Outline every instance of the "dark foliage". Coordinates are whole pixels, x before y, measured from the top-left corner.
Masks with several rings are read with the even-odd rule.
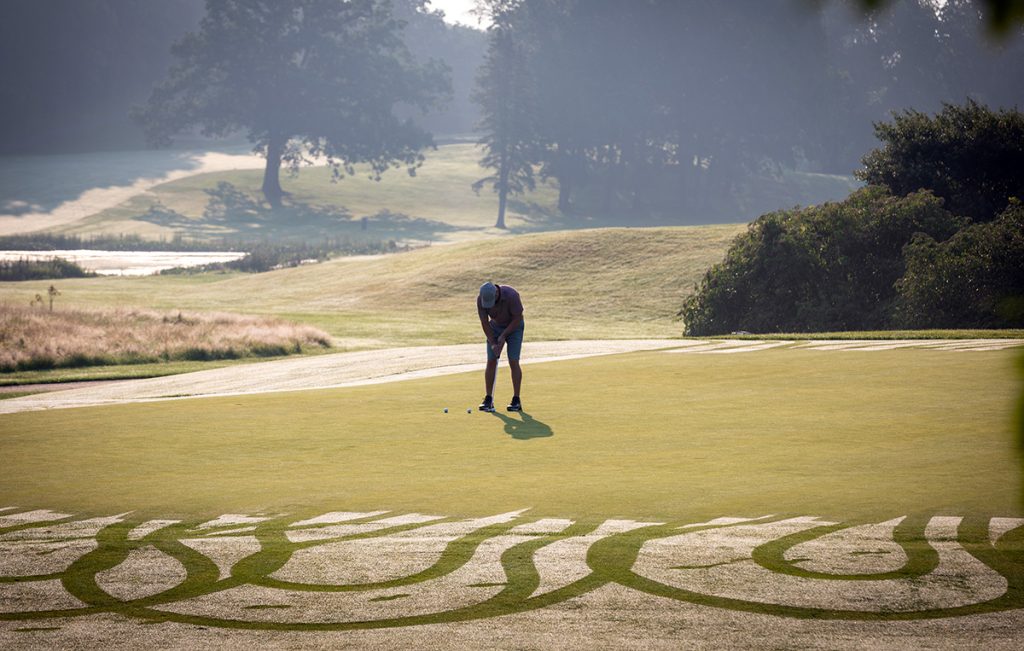
[[[76,264],[63,258],[54,257],[43,260],[37,260],[21,259],[13,261],[0,261],[0,281],[20,281],[87,277],[95,275]]]
[[[892,122],[875,124],[876,135],[884,145],[864,157],[864,169],[856,175],[867,183],[887,186],[894,195],[904,195],[925,187],[944,200],[949,210],[977,221],[992,220],[1005,209],[1011,197],[1024,197],[1024,115],[1016,110],[993,110],[970,100],[964,105],[946,105],[935,117],[912,109],[895,116]]]
[[[1024,328],[1024,205],[1015,200],[995,221],[971,225],[943,243],[920,233],[906,249],[907,272],[898,284],[899,294],[898,317],[903,326],[914,328],[939,328],[962,327],[993,328]]]
[[[903,249],[916,233],[925,233],[937,241],[948,239],[966,223],[943,208],[942,201],[926,191],[893,198],[883,188],[870,187],[853,194],[847,201],[767,214],[755,221],[731,246],[724,261],[709,270],[694,295],[687,299],[681,312],[688,335],[705,336],[739,331],[764,332],[834,331],[885,328],[890,324],[896,295],[895,284],[905,273]]]
[[[181,267],[160,271],[161,275],[178,275],[230,270],[252,273],[258,273],[315,262],[320,262],[337,257],[351,255],[367,255],[398,252],[408,250],[408,246],[400,246],[394,241],[356,241],[348,239],[326,238],[320,242],[280,243],[271,243],[265,242],[247,246],[248,253],[241,259],[232,261],[185,268]]]
[[[204,135],[220,137],[242,132],[267,159],[263,187],[265,198],[276,209],[284,196],[279,177],[282,162],[294,169],[317,158],[325,158],[337,177],[354,174],[354,163],[368,163],[375,179],[391,167],[405,166],[411,174],[423,162],[422,150],[433,145],[432,137],[410,120],[400,118],[394,111],[399,103],[425,111],[437,105],[451,92],[446,66],[434,60],[420,66],[413,61],[401,37],[402,22],[394,17],[386,0],[297,0],[253,3],[240,0],[207,0],[207,11],[197,31],[188,34],[172,48],[175,64],[135,115],[153,145],[168,145],[177,134],[199,127]]]
[[[176,236],[168,240],[149,240],[134,234],[106,235],[94,235],[86,236],[39,233],[37,234],[15,235],[0,237],[0,250],[45,251],[78,250],[131,251],[239,251],[249,249],[244,243],[225,239],[197,241]]]

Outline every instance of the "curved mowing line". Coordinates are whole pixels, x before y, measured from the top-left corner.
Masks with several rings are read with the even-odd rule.
[[[353,592],[395,588],[419,583],[446,575],[464,566],[472,557],[481,543],[488,539],[507,532],[516,524],[505,523],[482,528],[449,543],[433,565],[417,573],[400,578],[384,581],[355,584],[319,584],[301,583],[275,579],[270,576],[273,572],[266,572],[259,576],[253,576],[247,582],[260,586],[290,590],[316,592]],[[387,537],[383,533],[376,537]],[[388,531],[391,535],[397,531]],[[360,534],[360,538],[368,538]],[[288,551],[289,558],[292,551]]]
[[[939,554],[927,541],[924,533],[930,518],[924,515],[909,516],[895,528],[893,538],[903,549],[909,559],[901,569],[883,573],[846,575],[812,571],[801,568],[796,565],[797,560],[791,561],[785,559],[785,553],[794,547],[831,533],[864,524],[873,524],[866,521],[823,526],[797,532],[765,543],[754,549],[752,559],[766,569],[776,573],[811,579],[830,580],[871,581],[914,578],[926,575],[934,571],[939,566]]]
[[[115,613],[139,619],[145,623],[172,622],[235,629],[301,631],[337,631],[397,627],[476,620],[544,608],[583,595],[609,584],[697,605],[793,618],[871,621],[905,621],[982,614],[1024,607],[1024,526],[1007,532],[993,545],[988,538],[989,518],[978,516],[962,518],[956,538],[965,551],[1005,578],[1009,589],[1002,595],[988,601],[953,607],[897,612],[858,611],[785,605],[709,595],[671,586],[633,572],[640,551],[648,541],[704,530],[773,523],[786,519],[786,515],[720,525],[692,526],[691,522],[653,525],[604,537],[590,544],[585,556],[591,573],[571,583],[532,598],[542,579],[532,559],[539,550],[552,543],[593,533],[601,521],[577,522],[560,532],[530,536],[504,550],[499,561],[507,579],[499,593],[474,604],[445,611],[372,620],[329,622],[253,621],[156,610],[161,606],[250,585],[300,592],[359,592],[420,584],[446,576],[467,565],[484,541],[506,534],[525,521],[493,523],[450,541],[430,568],[401,578],[362,584],[338,585],[308,584],[272,579],[270,575],[284,567],[295,551],[337,542],[380,538],[429,525],[414,523],[316,541],[290,542],[286,535],[290,519],[283,516],[257,524],[254,534],[262,549],[236,562],[229,577],[219,580],[220,569],[211,559],[180,541],[195,536],[198,522],[173,524],[131,541],[127,536],[139,523],[124,521],[105,526],[96,534],[97,547],[76,559],[65,571],[46,575],[0,578],[4,584],[59,579],[67,592],[87,606],[60,610],[0,614],[0,621],[37,620]],[[839,575],[803,570],[784,557],[794,546],[868,521],[819,526],[772,540],[755,548],[750,559],[771,572],[813,580],[864,580],[917,579],[937,569],[940,556],[924,536],[930,517],[920,514],[906,518],[893,530],[893,539],[905,550],[908,560],[900,570],[868,575]],[[169,589],[139,599],[121,600],[104,591],[97,575],[122,564],[133,551],[150,545],[185,566],[187,578]],[[278,608],[285,612],[294,607],[281,604],[261,604],[245,608],[255,610]],[[372,601],[393,601],[411,594],[377,596]],[[21,529],[55,524],[50,521],[14,527]]]

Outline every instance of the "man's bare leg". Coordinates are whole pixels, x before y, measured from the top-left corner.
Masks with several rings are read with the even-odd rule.
[[[522,379],[522,373],[519,360],[513,360],[509,359],[509,364],[514,394],[514,396],[520,396],[520,391]]]
[[[485,395],[490,396],[492,395],[496,374],[496,370],[498,365],[498,361],[488,359],[485,371]]]

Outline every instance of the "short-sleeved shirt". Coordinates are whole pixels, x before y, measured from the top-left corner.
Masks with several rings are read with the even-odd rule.
[[[481,318],[485,315],[489,318],[492,325],[500,327],[506,327],[517,317],[523,314],[524,309],[519,293],[512,287],[498,285],[500,295],[494,306],[489,309],[483,309],[479,294],[477,298],[477,308]]]

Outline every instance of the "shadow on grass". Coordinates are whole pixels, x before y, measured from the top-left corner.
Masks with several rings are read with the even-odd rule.
[[[409,216],[384,210],[374,215],[357,219],[345,206],[318,206],[286,200],[283,207],[275,210],[245,191],[228,182],[219,182],[216,187],[205,191],[209,199],[201,219],[194,219],[158,204],[137,219],[195,236],[236,237],[243,239],[302,239],[343,236],[376,240],[403,239],[431,240],[441,233],[459,229],[443,222]]]
[[[509,207],[523,223],[510,229],[514,233],[528,233],[557,230],[569,230],[620,227],[653,227],[711,223],[715,221],[697,217],[689,218],[676,212],[659,212],[648,210],[635,211],[624,207],[613,211],[602,211],[580,208],[569,214],[531,201],[517,200],[509,200]]]
[[[554,435],[553,430],[546,424],[533,418],[528,412],[518,412],[519,418],[508,416],[495,411],[491,414],[503,421],[505,432],[514,439],[521,440],[550,437]]]
[[[160,178],[173,171],[196,169],[201,163],[202,151],[161,150],[157,151],[127,151],[72,154],[10,156],[0,156],[0,216],[21,216],[37,212],[50,212],[65,202],[77,199],[89,190],[130,185],[143,178]],[[224,153],[248,153],[230,148]]]

